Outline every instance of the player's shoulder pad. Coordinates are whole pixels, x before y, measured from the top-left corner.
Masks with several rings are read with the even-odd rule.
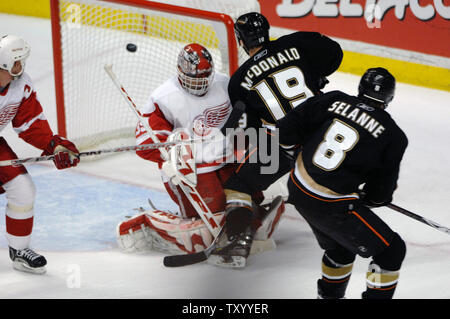
[[[302,39],[319,38],[323,35],[318,32],[306,31],[297,31],[283,36],[278,39],[282,40],[286,40],[290,41],[298,39]]]
[[[224,73],[216,72],[214,76],[214,83],[215,83],[226,89],[228,86],[230,79],[230,77]]]
[[[235,71],[231,76],[229,80],[229,86],[233,86],[237,85],[239,86],[244,77],[243,75],[247,72],[248,68],[246,65],[248,65],[250,60],[248,60]]]
[[[217,81],[222,81],[229,82],[230,78],[228,75],[220,72],[216,72],[214,76],[214,79]]]
[[[311,97],[303,103],[302,102],[303,107],[310,106],[314,108],[317,107],[324,108],[328,108],[330,105],[338,100],[349,100],[347,99],[352,97],[351,96],[341,91],[336,90],[332,91],[316,95]]]
[[[13,80],[13,86],[14,90],[18,90],[16,94],[22,94],[23,92],[23,97],[27,100],[34,91],[34,88],[32,80],[30,76],[25,72],[18,78],[19,79]]]
[[[239,84],[241,81],[239,74],[238,75],[239,70],[239,68],[230,78],[229,82],[228,83],[228,90],[232,90],[236,88],[236,86],[239,86]]]
[[[396,138],[401,145],[405,148],[406,148],[409,142],[406,134],[399,126],[391,116],[392,122],[396,128],[396,135],[395,133]]]
[[[406,146],[407,146],[409,142],[407,136],[404,131],[400,128],[399,129],[400,133],[400,137],[402,141],[406,148]]]
[[[180,91],[181,87],[181,86],[178,85],[178,79],[176,75],[175,75],[168,79],[155,89],[153,91],[151,94],[151,98],[155,100],[157,100],[169,95],[173,94],[175,92]]]
[[[336,96],[339,95],[345,96],[347,96],[349,95],[339,90],[331,90],[333,91],[326,92],[320,95]]]
[[[316,95],[316,96],[313,97],[320,100],[329,100],[341,98],[346,97],[344,98],[351,97],[351,96],[341,91],[337,90],[332,90],[334,91],[331,91]]]
[[[27,72],[23,72],[19,79],[20,80],[22,80],[28,84],[32,83],[32,79],[31,78]]]

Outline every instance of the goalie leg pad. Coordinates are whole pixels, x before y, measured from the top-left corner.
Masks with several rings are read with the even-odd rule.
[[[204,223],[201,219],[185,219],[173,214],[157,210],[153,211],[145,211],[119,224],[117,228],[117,239],[119,247],[123,250],[128,252],[152,250],[173,254],[182,253],[192,253],[202,251],[212,243],[213,237]],[[223,219],[223,213],[216,213],[214,215],[218,224]]]
[[[127,252],[150,250],[152,249],[152,241],[150,237],[148,217],[145,213],[141,213],[132,217],[129,219],[118,224],[116,231],[117,241],[119,248]]]
[[[210,172],[204,173],[197,175],[197,184],[196,189],[212,213],[223,211],[225,204],[225,195],[220,178],[217,171]],[[192,205],[190,201],[179,186],[175,186],[171,187],[167,182],[164,185],[169,195],[175,203],[179,206],[182,213],[185,217],[198,217],[198,212]]]

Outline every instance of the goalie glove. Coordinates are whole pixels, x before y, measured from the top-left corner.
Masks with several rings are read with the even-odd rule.
[[[179,185],[181,182],[180,178],[178,176],[176,168],[174,166],[172,161],[168,160],[164,162],[163,163],[161,169],[170,182],[175,185]]]
[[[161,168],[164,173],[173,184],[178,185],[183,182],[193,187],[195,187],[197,183],[196,169],[195,154],[195,145],[192,143],[185,143],[181,144],[175,145],[168,152],[169,157],[168,160],[164,162]],[[190,138],[189,134],[184,129],[178,129],[168,136],[167,142],[181,142],[184,140],[189,140]]]
[[[57,135],[54,135],[47,146],[43,152],[41,156],[54,155],[53,161],[57,169],[63,169],[77,166],[80,160],[79,157],[79,151],[73,143],[66,139]]]

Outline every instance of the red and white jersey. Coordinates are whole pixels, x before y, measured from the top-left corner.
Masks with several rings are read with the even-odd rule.
[[[182,88],[176,75],[165,82],[152,93],[150,98],[141,111],[144,116],[148,118],[148,123],[161,142],[166,141],[168,135],[175,129],[183,128],[190,132],[192,138],[210,138],[214,136],[218,139],[213,142],[204,142],[196,144],[196,161],[198,174],[216,170],[225,165],[225,158],[232,156],[233,152],[233,146],[228,137],[224,143],[224,137],[220,130],[228,118],[232,109],[227,90],[229,77],[220,73],[216,73],[208,91],[204,96],[194,96]],[[138,125],[136,131],[137,145],[146,144],[153,142],[142,125]],[[160,163],[162,162],[159,150],[149,150],[147,151],[138,151],[137,154],[142,158]]]
[[[21,77],[12,81],[0,94],[0,132],[11,122],[14,130],[23,140],[39,149],[44,149],[48,144],[52,138],[53,134],[47,121],[40,103],[37,98],[30,77],[24,72]]]

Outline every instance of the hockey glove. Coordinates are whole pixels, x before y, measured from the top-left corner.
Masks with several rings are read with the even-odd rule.
[[[389,199],[381,202],[375,201],[369,197],[365,191],[361,190],[359,193],[360,198],[363,204],[364,205],[370,208],[375,208],[385,206],[389,204],[392,200],[392,198]]]
[[[168,160],[164,162],[163,163],[161,169],[169,180],[171,181],[171,183],[175,185],[179,185],[181,182],[180,178],[178,176],[176,169],[173,164],[172,161]]]
[[[57,135],[54,135],[42,154],[42,156],[50,155],[54,155],[53,161],[57,169],[63,169],[71,167],[75,167],[80,161],[79,156],[79,151],[73,143],[66,139]]]

